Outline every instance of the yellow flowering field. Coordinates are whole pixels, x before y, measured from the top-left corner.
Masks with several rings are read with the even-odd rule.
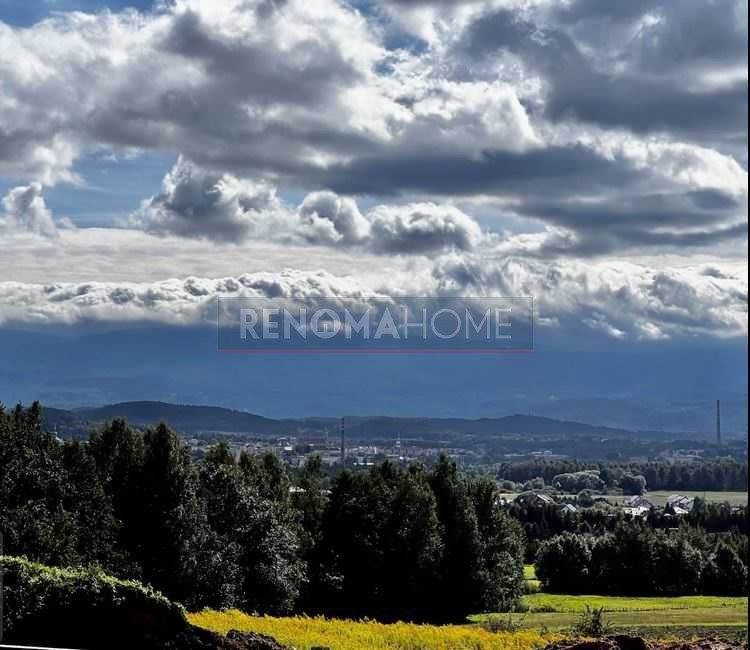
[[[281,643],[299,650],[308,650],[312,647],[320,646],[338,650],[536,650],[559,638],[553,635],[544,635],[532,630],[513,632],[491,632],[478,627],[454,625],[436,626],[405,623],[385,624],[369,621],[354,621],[313,617],[286,617],[252,616],[237,610],[220,611],[206,610],[188,616],[191,623],[224,635],[231,629],[242,631],[251,631],[271,636]]]

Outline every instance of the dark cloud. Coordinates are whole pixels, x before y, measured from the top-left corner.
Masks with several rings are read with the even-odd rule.
[[[210,83],[201,87],[201,97],[206,100],[229,96],[244,96],[255,104],[289,103],[295,105],[309,103],[324,104],[335,100],[338,89],[344,84],[352,84],[361,79],[361,75],[342,55],[339,46],[323,34],[300,40],[281,54],[276,43],[271,42],[272,34],[263,35],[263,22],[271,20],[274,10],[263,10],[255,41],[219,35],[193,11],[185,11],[174,20],[162,44],[167,52],[179,54],[195,62],[202,62],[210,76]]]
[[[559,195],[581,190],[626,185],[637,180],[641,175],[624,161],[610,160],[582,145],[544,147],[523,152],[489,150],[476,157],[437,151],[422,152],[397,150],[390,153],[386,148],[381,156],[360,157],[348,164],[332,166],[322,177],[325,184],[340,192],[369,194],[419,192],[449,195],[502,192],[521,195],[528,193]]]
[[[559,254],[583,256],[600,255],[630,248],[675,248],[704,247],[747,236],[748,229],[743,207],[735,198],[719,192],[688,192],[686,193],[649,195],[611,199],[587,200],[574,199],[546,201],[528,200],[517,209],[519,213],[538,218],[549,224],[574,234],[569,237],[562,237],[558,234],[552,235],[533,253],[541,256]]]
[[[545,114],[555,120],[571,118],[610,127],[626,127],[637,132],[670,131],[701,140],[714,133],[731,139],[747,132],[747,81],[716,87],[702,86],[674,69],[683,66],[698,67],[712,63],[746,65],[747,24],[738,23],[735,17],[738,3],[728,0],[717,6],[706,3],[667,3],[658,22],[641,28],[614,61],[611,49],[584,53],[572,34],[553,25],[537,24],[508,10],[497,11],[480,16],[468,26],[458,49],[477,61],[505,50],[519,56],[523,63],[542,76],[549,87],[544,106]],[[579,18],[636,18],[654,3],[595,3],[596,10],[588,3],[576,3],[570,9]],[[614,10],[614,4],[629,8]]]
[[[8,99],[0,125],[0,173],[29,175],[43,183],[76,180],[74,161],[91,150],[176,152],[192,163],[175,167],[161,192],[144,203],[134,221],[149,232],[222,242],[264,238],[391,253],[428,252],[450,248],[469,252],[487,244],[472,218],[440,204],[460,199],[517,217],[536,219],[555,233],[534,254],[594,255],[642,247],[695,247],[742,239],[746,233],[747,174],[741,166],[746,137],[747,87],[742,75],[747,26],[742,0],[597,2],[533,3],[505,11],[486,1],[452,12],[444,1],[395,0],[372,10],[371,3],[322,0],[313,7],[303,0],[230,0],[214,4],[185,0],[156,12],[89,15],[66,13],[22,31],[0,24],[0,82]],[[387,45],[388,20],[426,46],[393,50]],[[360,214],[354,196],[390,203],[375,213]],[[297,208],[284,205],[272,192],[277,186],[304,200]],[[432,11],[410,11],[431,3]]]

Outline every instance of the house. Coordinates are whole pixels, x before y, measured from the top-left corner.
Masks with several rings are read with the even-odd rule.
[[[516,500],[520,504],[528,506],[538,506],[554,505],[555,501],[549,495],[537,492],[524,492],[526,493],[519,494]]]
[[[571,504],[566,503],[561,506],[560,511],[561,513],[568,514],[574,514],[577,512],[577,508]]]
[[[676,514],[686,514],[693,510],[695,498],[676,494],[672,494],[667,499],[667,507],[672,510]]]
[[[646,497],[642,495],[634,495],[636,496],[627,497],[624,501],[624,506],[631,508],[645,508],[650,509],[654,507],[654,504]]]

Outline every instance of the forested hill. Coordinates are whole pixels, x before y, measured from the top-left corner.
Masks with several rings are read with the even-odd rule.
[[[62,435],[83,435],[91,426],[119,417],[124,417],[132,424],[143,426],[165,421],[177,430],[187,433],[209,431],[266,435],[275,435],[336,431],[340,421],[334,418],[273,419],[246,412],[211,406],[182,405],[151,401],[139,401],[113,404],[99,407],[68,410],[44,408],[45,426],[50,430],[56,430]],[[630,431],[529,415],[511,415],[506,417],[474,419],[445,418],[346,417],[347,437],[376,437],[381,434],[428,437],[449,434],[470,434],[488,436],[495,434],[597,435],[605,436],[634,434]]]

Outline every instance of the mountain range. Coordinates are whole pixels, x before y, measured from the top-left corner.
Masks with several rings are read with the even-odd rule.
[[[154,401],[131,401],[95,407],[70,409],[44,408],[45,427],[63,435],[78,436],[85,435],[90,428],[114,418],[125,418],[135,426],[148,426],[164,421],[177,430],[186,434],[214,432],[220,433],[257,435],[261,436],[338,433],[341,419],[321,417],[274,419],[243,411],[214,406],[186,405]],[[374,438],[401,435],[428,439],[440,436],[471,435],[484,436],[502,435],[599,436],[611,437],[634,436],[664,436],[659,432],[641,432],[531,415],[515,414],[497,418],[452,418],[353,416],[344,418],[347,436],[354,438]]]

